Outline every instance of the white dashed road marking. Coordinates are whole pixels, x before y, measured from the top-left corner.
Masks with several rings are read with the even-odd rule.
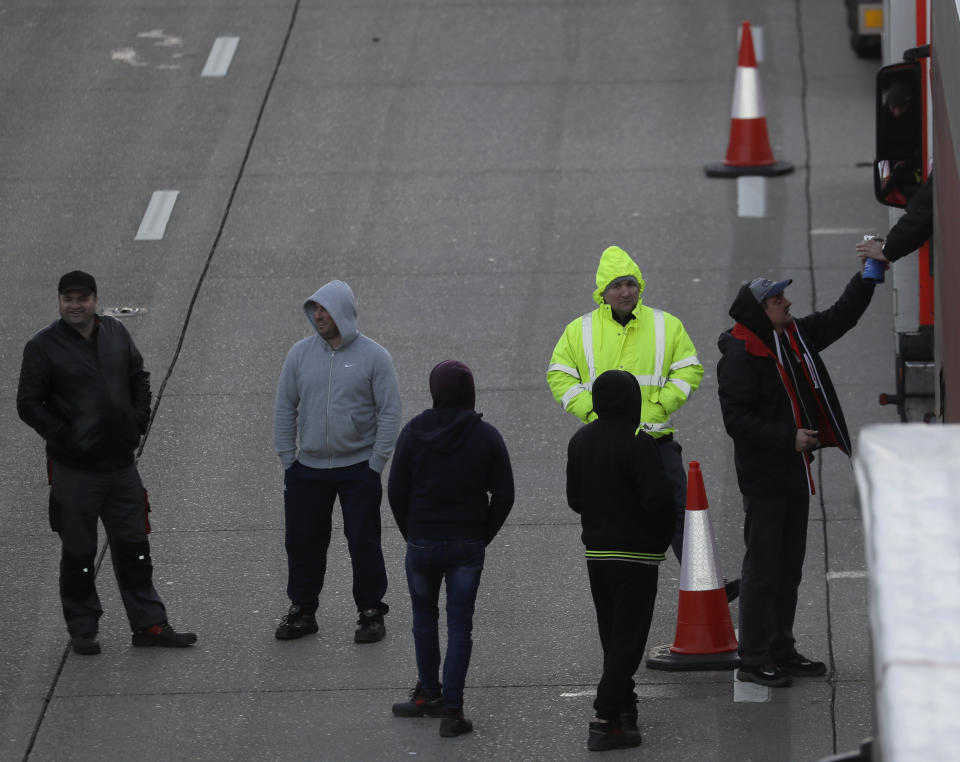
[[[738,217],[757,218],[766,217],[767,207],[766,178],[761,176],[741,176],[737,178]]]
[[[206,77],[222,77],[226,75],[231,63],[239,42],[239,37],[218,37],[213,44],[201,76]]]
[[[138,231],[134,240],[161,240],[164,235],[166,226],[168,222],[179,193],[177,190],[159,190],[154,192],[144,214]]]

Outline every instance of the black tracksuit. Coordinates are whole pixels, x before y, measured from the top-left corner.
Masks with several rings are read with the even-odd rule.
[[[757,666],[786,659],[796,652],[792,630],[805,550],[810,495],[814,490],[811,466],[812,454],[795,451],[795,436],[800,428],[817,430],[822,446],[835,446],[850,455],[850,438],[833,384],[818,353],[852,329],[869,305],[875,285],[862,279],[859,273],[850,280],[838,301],[828,309],[797,319],[778,338],[764,310],[744,284],[729,311],[738,324],[719,337],[718,390],[725,428],[734,441],[736,471],[746,513],[744,533],[746,551],[743,562],[740,601],[740,658],[744,665]]]
[[[166,622],[165,608],[152,584],[152,565],[147,537],[145,492],[134,462],[134,451],[149,421],[151,392],[143,360],[125,327],[115,318],[98,317],[89,341],[60,319],[35,335],[25,346],[16,403],[20,417],[44,438],[50,465],[51,490],[50,505],[51,527],[60,534],[62,545],[60,568],[60,598],[70,635],[96,634],[102,610],[94,582],[98,517],[102,520],[110,543],[113,565],[131,628],[137,630]]]
[[[590,581],[605,662],[594,705],[598,718],[618,723],[622,715],[637,717],[633,677],[642,659],[652,618],[657,586],[658,566],[672,537],[674,520],[669,483],[664,474],[656,443],[647,433],[635,433],[641,419],[642,393],[636,379],[625,371],[608,371],[597,377],[592,390],[597,419],[577,431],[569,441],[566,471],[568,504],[580,515]]]

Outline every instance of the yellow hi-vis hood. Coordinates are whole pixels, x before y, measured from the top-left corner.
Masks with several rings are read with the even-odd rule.
[[[604,305],[603,294],[608,285],[618,278],[629,276],[636,278],[639,286],[639,294],[642,298],[645,288],[645,282],[638,266],[630,256],[619,246],[610,246],[602,252],[596,275],[596,281],[597,287],[593,294],[594,301],[600,306]],[[638,304],[642,303],[642,299]]]

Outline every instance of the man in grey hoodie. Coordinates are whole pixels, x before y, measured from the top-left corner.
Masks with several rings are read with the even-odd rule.
[[[276,638],[287,640],[318,632],[315,614],[324,580],[334,500],[339,497],[353,570],[353,595],[359,614],[355,643],[373,643],[385,636],[384,615],[389,609],[382,599],[388,586],[381,545],[381,473],[395,444],[401,422],[401,405],[396,374],[389,351],[358,331],[354,294],[346,283],[335,279],[321,287],[302,306],[315,334],[296,342],[287,355],[278,381],[274,422],[275,447],[284,468],[285,545],[288,559],[288,595],[292,604],[276,630]]]

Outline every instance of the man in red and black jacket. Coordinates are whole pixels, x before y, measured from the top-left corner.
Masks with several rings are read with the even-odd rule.
[[[50,526],[61,536],[60,597],[73,651],[86,656],[101,653],[97,625],[103,612],[95,585],[98,519],[102,520],[110,546],[114,570],[133,635],[133,646],[185,647],[197,642],[195,633],[178,633],[168,624],[165,608],[152,582],[152,567],[146,520],[146,496],[133,455],[149,422],[151,396],[148,373],[129,333],[117,319],[98,315],[97,281],[88,272],[73,271],[62,276],[58,284],[60,318],[31,338],[24,350],[17,395],[17,413],[45,440],[51,486],[50,501]]]
[[[740,602],[740,666],[736,679],[774,687],[790,685],[792,676],[820,676],[826,672],[826,664],[805,658],[796,651],[793,627],[806,544],[809,498],[815,491],[811,466],[814,449],[833,446],[850,456],[850,437],[833,384],[819,354],[853,327],[869,305],[875,284],[855,275],[834,306],[795,320],[783,290],[793,281],[756,278],[740,290],[729,312],[737,324],[719,337],[718,390],[725,427],[734,442],[736,471],[746,513],[744,533],[746,551],[743,562]]]

